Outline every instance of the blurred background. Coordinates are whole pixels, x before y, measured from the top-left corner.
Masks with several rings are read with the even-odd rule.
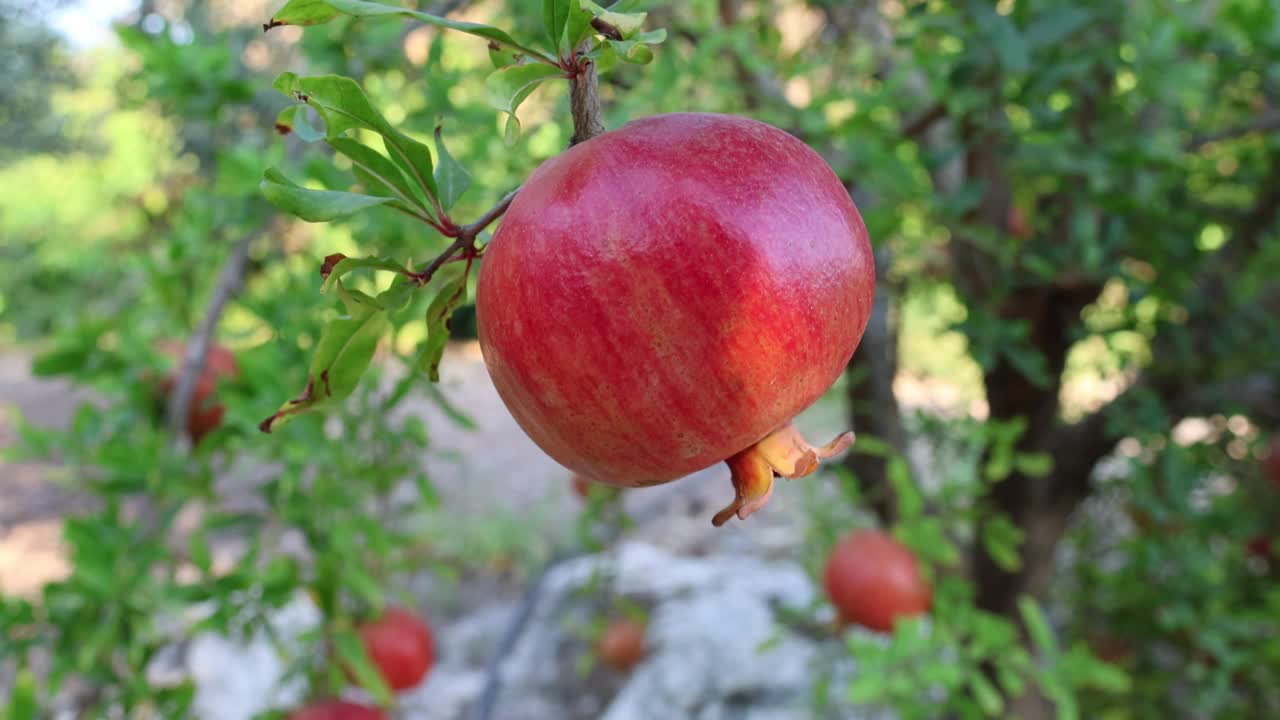
[[[262,30],[281,3],[262,0],[0,0],[0,604],[0,718],[279,718],[309,700],[342,694],[401,718],[696,718],[700,720],[906,717],[1266,718],[1280,716],[1280,442],[1280,93],[1280,3],[1275,0],[702,0],[624,3],[668,35],[648,64],[621,63],[600,78],[607,127],[658,112],[694,110],[746,114],[790,131],[821,153],[853,195],[868,225],[880,267],[875,313],[846,376],[797,423],[813,439],[853,426],[860,438],[852,454],[804,480],[780,484],[765,511],[715,530],[708,519],[731,493],[721,466],[652,490],[582,490],[519,431],[483,370],[469,307],[455,316],[438,386],[408,368],[424,338],[425,296],[394,317],[369,373],[346,404],[262,435],[256,425],[305,385],[310,353],[339,306],[317,290],[320,260],[334,252],[429,260],[448,242],[414,219],[379,209],[316,225],[276,212],[258,192],[264,168],[274,164],[310,187],[350,188],[350,161],[272,128],[288,100],[270,87],[280,71],[352,76],[391,123],[428,144],[436,123],[474,182],[452,216],[475,219],[570,140],[567,83],[547,82],[517,110],[524,132],[508,144],[501,115],[486,103],[485,76],[494,70],[484,40],[397,16]],[[823,588],[828,553],[842,535],[876,527],[908,548],[934,592],[930,612],[901,619],[890,633],[838,622]],[[435,636],[434,663],[423,682],[396,694],[369,678],[352,630],[390,604],[427,619]],[[161,418],[175,365],[238,246],[248,253],[186,422],[192,449],[173,444]],[[512,0],[400,3],[541,39],[542,4]],[[607,638],[626,622],[641,629],[622,657]]]

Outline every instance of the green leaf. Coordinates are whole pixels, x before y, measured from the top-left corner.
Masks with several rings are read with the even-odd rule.
[[[207,575],[211,572],[212,566],[212,556],[207,534],[203,529],[199,529],[191,535],[189,542],[189,551],[191,560],[194,565]]]
[[[437,125],[434,136],[437,153],[437,165],[435,173],[435,181],[438,192],[438,198],[443,210],[448,211],[465,192],[470,187],[471,176],[466,170],[448,151],[442,137],[442,127]]]
[[[554,52],[558,52],[563,49],[561,43],[569,13],[571,4],[570,0],[543,0],[542,5],[543,20],[549,43],[548,47]]]
[[[407,276],[401,275],[395,278],[388,289],[378,294],[375,300],[379,306],[388,311],[393,312],[401,310],[408,305],[414,293],[418,290],[418,285]]]
[[[529,55],[553,61],[553,57],[518,43],[506,32],[494,27],[477,23],[454,20],[404,8],[361,0],[289,0],[283,8],[272,17],[272,25],[316,25],[326,23],[342,15],[357,17],[399,15],[416,19],[426,23],[480,37],[517,50]]]
[[[260,430],[269,433],[298,414],[319,409],[345,399],[355,388],[372,361],[378,343],[388,324],[387,313],[371,299],[361,293],[348,290],[338,281],[339,294],[348,310],[348,314],[331,321],[325,328],[313,354],[306,387],[298,397],[284,403],[278,411],[260,424]]]
[[[569,13],[562,36],[561,45],[567,54],[574,53],[579,44],[591,36],[594,30],[591,25],[592,13],[583,7],[580,0],[572,0]]]
[[[999,63],[1008,74],[1022,74],[1030,69],[1030,55],[1027,43],[1009,16],[996,13],[993,4],[976,3],[977,23],[994,48]]]
[[[1024,532],[1003,515],[995,515],[986,519],[981,526],[981,539],[984,549],[998,567],[1008,572],[1015,572],[1021,567],[1021,559],[1018,551],[1024,539]]]
[[[427,392],[431,399],[445,414],[454,423],[467,430],[476,430],[478,426],[475,420],[454,404],[436,384],[428,384]]]
[[[1013,458],[1013,465],[1020,473],[1032,477],[1043,477],[1048,475],[1053,467],[1053,457],[1047,453],[1016,453]]]
[[[487,98],[491,106],[514,116],[516,109],[541,83],[550,78],[559,76],[564,73],[558,68],[540,64],[527,64],[511,66],[497,70],[489,75],[486,79]]]
[[[10,692],[9,703],[4,715],[6,720],[36,720],[37,716],[36,691],[34,675],[30,670],[24,668],[17,674]]]
[[[622,35],[624,40],[631,37],[639,30],[647,16],[647,12],[625,13],[617,12],[604,8],[590,0],[580,0],[583,7],[588,10],[595,17],[618,29]]]
[[[373,256],[362,258],[350,258],[337,253],[327,257],[321,271],[324,280],[320,289],[322,293],[326,292],[343,276],[355,270],[366,269],[384,270],[403,274],[410,271],[405,265],[392,259]]]
[[[969,676],[969,686],[975,698],[985,714],[989,717],[996,717],[1002,712],[1004,705],[1002,696],[982,672],[971,672]]]
[[[403,172],[384,155],[348,137],[340,137],[327,140],[329,145],[352,161],[353,171],[361,181],[367,185],[371,194],[394,196],[405,209],[426,209],[416,198]]]
[[[422,352],[418,360],[418,369],[426,373],[433,384],[439,382],[439,367],[449,335],[449,321],[455,309],[465,301],[467,294],[467,273],[462,269],[451,273],[443,282],[436,296],[432,301],[426,313],[427,335]]]
[[[521,131],[521,126],[517,116],[511,113],[507,119],[504,130],[504,144],[509,147],[514,145],[518,141]]]
[[[436,193],[433,177],[430,152],[425,145],[395,129],[373,106],[360,86],[352,79],[335,75],[299,77],[290,73],[283,73],[272,86],[313,107],[325,122],[327,139],[334,139],[353,129],[367,129],[380,135],[390,158],[411,180],[416,196],[420,191],[434,197]]]
[[[638,34],[631,39],[622,41],[612,40],[605,41],[612,46],[620,59],[626,62],[636,64],[648,64],[653,58],[653,52],[649,45],[662,43],[666,38],[667,34],[665,28]]]
[[[900,516],[902,520],[906,521],[921,517],[924,507],[924,497],[920,490],[913,480],[909,467],[903,458],[896,456],[889,458],[887,465],[887,475],[898,499]]]
[[[351,629],[341,629],[334,634],[334,646],[341,664],[350,670],[361,687],[372,694],[379,705],[388,706],[394,701],[392,692],[370,659],[359,636]]]
[[[1034,48],[1049,47],[1057,44],[1085,26],[1093,19],[1093,14],[1079,4],[1064,4],[1037,15],[1027,28],[1023,36],[1027,44]]]
[[[1058,647],[1056,639],[1039,607],[1034,600],[1026,596],[1022,596],[1017,599],[1017,604],[1025,626],[1036,648],[1047,655],[1056,655]]]
[[[391,202],[391,198],[370,196],[346,192],[308,189],[300,186],[287,179],[276,168],[270,168],[265,171],[261,186],[261,190],[266,199],[281,209],[309,222],[327,222],[366,209]]]

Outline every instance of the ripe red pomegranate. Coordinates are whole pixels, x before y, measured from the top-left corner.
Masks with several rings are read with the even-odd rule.
[[[288,720],[385,720],[385,714],[382,710],[340,700],[328,700],[315,703],[294,711],[288,716]]]
[[[596,645],[596,655],[605,666],[620,672],[628,672],[647,655],[646,627],[638,622],[623,619],[611,622],[598,639]]]
[[[829,598],[844,621],[882,632],[892,632],[894,618],[914,616],[927,612],[931,608],[932,590],[921,575],[914,555],[910,550],[886,534],[878,531],[860,530],[848,534],[838,542],[829,555],[825,570],[825,585]]]
[[[848,432],[822,447],[813,447],[792,427],[791,420],[824,393],[841,373],[862,336],[874,300],[874,262],[865,226],[846,189],[820,156],[792,136],[758,121],[724,115],[679,113],[641,119],[577,145],[540,165],[520,190],[485,253],[477,288],[478,333],[486,364],[501,397],[526,433],[559,464],[596,481],[627,488],[665,483],[726,460],[732,471],[735,499],[713,519],[719,526],[735,515],[743,519],[767,502],[775,475],[801,477],[854,441]]]
[[[406,610],[399,608],[388,608],[381,617],[358,628],[365,650],[389,687],[394,691],[406,690],[419,684],[430,670],[434,660],[434,639],[429,626],[420,618]]]

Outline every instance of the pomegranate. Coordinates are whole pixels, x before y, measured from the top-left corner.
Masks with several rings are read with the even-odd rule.
[[[1280,433],[1278,433],[1271,438],[1267,454],[1264,460],[1264,473],[1274,486],[1280,487]]]
[[[598,639],[596,645],[596,653],[603,665],[620,672],[628,672],[647,655],[645,626],[632,620],[614,620],[605,629]]]
[[[340,700],[328,700],[315,703],[294,711],[288,716],[288,720],[384,720],[386,716],[382,710]]]
[[[872,252],[865,226],[846,189],[818,154],[785,132],[754,120],[715,114],[677,113],[641,119],[577,145],[543,163],[522,186],[485,253],[477,289],[478,333],[485,361],[500,396],[525,432],[551,457],[575,473],[621,488],[666,483],[727,460],[736,496],[712,521],[719,526],[734,516],[744,519],[767,502],[775,475],[801,478],[854,442],[845,432],[823,447],[812,446],[792,427],[791,420],[824,393],[841,373],[862,336],[871,309],[875,280]]]
[[[421,618],[401,608],[388,608],[381,617],[358,628],[365,650],[389,687],[394,691],[406,690],[419,684],[432,666],[434,659],[434,640],[431,630]]]
[[[234,378],[239,376],[239,367],[234,355],[225,347],[215,343],[210,346],[203,371],[197,379],[190,404],[186,427],[193,444],[198,444],[204,436],[220,426],[226,407],[213,401],[216,382],[222,378]],[[176,370],[162,380],[157,387],[157,413],[164,414],[164,405],[177,382]],[[180,364],[185,356],[185,346],[180,342],[168,340],[158,343],[158,350]]]
[[[931,606],[932,590],[921,576],[915,557],[910,550],[886,534],[878,531],[862,530],[849,533],[837,543],[829,555],[825,570],[825,585],[829,598],[844,621],[882,632],[891,632],[895,618],[914,616],[927,612]]]

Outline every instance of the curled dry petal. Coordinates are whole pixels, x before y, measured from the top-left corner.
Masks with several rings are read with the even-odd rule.
[[[775,476],[794,479],[806,476],[816,470],[821,461],[841,453],[853,444],[855,437],[853,432],[844,432],[824,446],[816,447],[808,443],[794,426],[788,423],[752,446],[734,455],[726,461],[730,468],[735,494],[734,500],[714,516],[713,523],[718,528],[734,516],[744,519],[765,505],[771,495]]]

